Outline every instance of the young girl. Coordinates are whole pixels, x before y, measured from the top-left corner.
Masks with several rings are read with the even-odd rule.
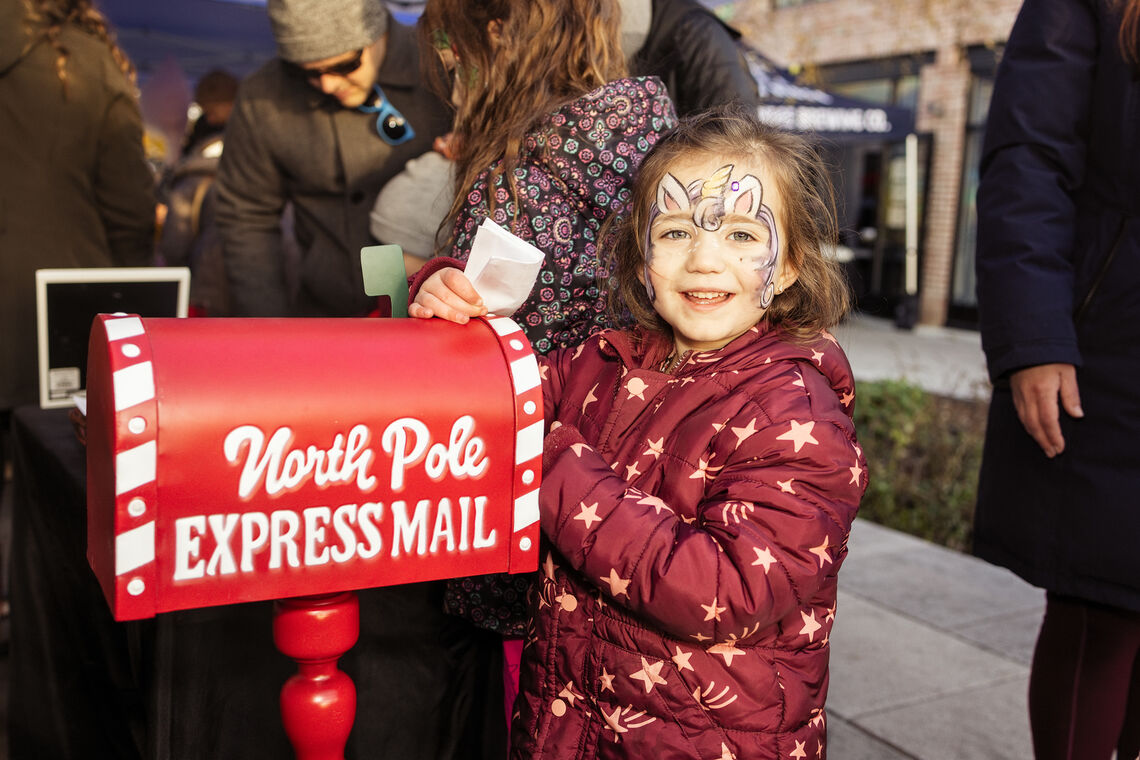
[[[549,431],[545,447],[540,519],[546,540],[512,736],[512,754],[518,758],[824,758],[825,702],[837,575],[867,474],[851,421],[855,387],[845,355],[826,331],[847,309],[846,289],[835,265],[820,250],[836,233],[824,169],[803,140],[731,112],[708,112],[685,122],[659,142],[642,163],[630,211],[615,236],[616,296],[638,319],[633,331],[607,331],[541,360]],[[469,284],[456,277],[456,288],[417,294],[411,315],[460,319],[482,313]]]

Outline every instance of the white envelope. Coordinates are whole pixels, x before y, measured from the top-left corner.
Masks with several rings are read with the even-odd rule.
[[[465,269],[465,274],[482,298],[489,312],[501,316],[509,316],[514,313],[530,294],[544,259],[544,252],[500,227],[486,217],[476,233]]]

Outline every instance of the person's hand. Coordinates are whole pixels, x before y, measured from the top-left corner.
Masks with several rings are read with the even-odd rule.
[[[409,316],[423,319],[438,317],[460,324],[468,322],[470,318],[487,314],[487,310],[481,297],[461,270],[453,267],[446,267],[434,273],[422,284],[408,310]]]
[[[1052,363],[1030,367],[1014,372],[1010,378],[1014,404],[1021,422],[1027,431],[1043,450],[1046,456],[1051,458],[1063,452],[1065,444],[1059,422],[1061,408],[1073,418],[1083,417],[1075,369],[1071,364]]]
[[[455,160],[458,146],[453,131],[446,134],[435,138],[432,146],[433,150],[439,153],[449,160]]]

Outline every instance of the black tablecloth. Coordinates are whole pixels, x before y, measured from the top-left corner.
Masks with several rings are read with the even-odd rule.
[[[85,452],[74,436],[66,411],[23,407],[13,414],[13,514],[10,583],[11,619],[9,736],[11,760],[69,758],[239,759],[292,757],[277,708],[280,687],[297,667],[273,647],[271,601],[162,614],[149,621],[114,622],[86,558]],[[361,638],[340,663],[356,684],[359,705],[346,757],[439,760],[449,758],[501,758],[506,755],[499,638],[442,613],[442,583],[426,583],[360,592]]]

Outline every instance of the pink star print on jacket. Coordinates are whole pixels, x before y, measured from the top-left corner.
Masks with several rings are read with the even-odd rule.
[[[524,653],[523,684],[511,743],[514,758],[823,758],[830,630],[834,621],[837,573],[845,556],[849,530],[866,483],[865,464],[850,418],[855,389],[846,358],[830,335],[809,346],[797,345],[760,325],[720,350],[696,353],[672,376],[658,371],[670,348],[659,339],[610,331],[593,336],[581,350],[552,353],[542,364],[547,417],[566,427],[565,443],[552,434],[540,500],[545,549],[534,621]]]

